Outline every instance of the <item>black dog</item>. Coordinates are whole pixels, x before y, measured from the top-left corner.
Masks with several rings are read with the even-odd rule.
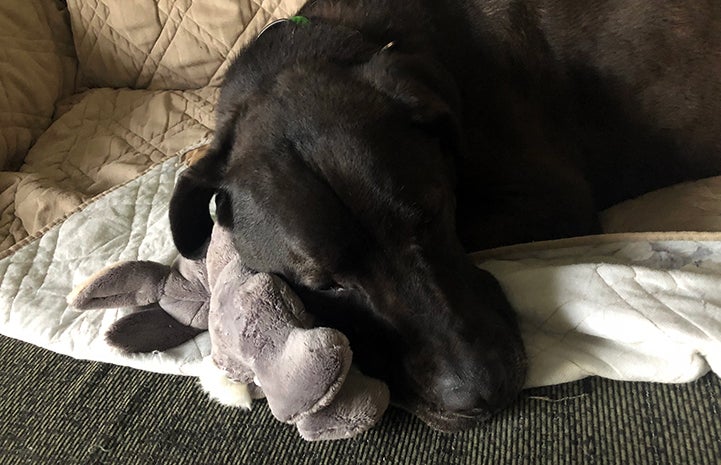
[[[361,369],[388,382],[395,400],[438,429],[465,428],[511,402],[522,386],[525,372],[524,350],[513,314],[496,280],[470,263],[464,252],[511,243],[592,233],[598,230],[597,211],[615,202],[677,181],[721,173],[721,7],[719,2],[567,0],[486,1],[390,0],[317,0],[305,7],[297,19],[273,25],[241,54],[230,69],[219,102],[217,132],[209,155],[182,175],[171,204],[171,227],[179,251],[192,257],[210,233],[209,200],[216,195],[219,222],[234,229],[236,246],[249,267],[282,275],[298,292],[311,312],[348,334]]]

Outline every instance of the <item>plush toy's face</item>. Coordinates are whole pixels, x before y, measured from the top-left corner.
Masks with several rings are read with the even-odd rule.
[[[525,353],[511,309],[496,280],[470,263],[455,233],[454,151],[445,107],[433,100],[422,108],[413,108],[378,89],[371,68],[354,70],[358,75],[336,76],[337,70],[294,70],[279,74],[263,91],[240,99],[229,84],[221,101],[221,119],[211,153],[180,180],[170,211],[175,241],[182,253],[191,253],[207,234],[209,219],[201,212],[210,194],[216,194],[219,223],[233,230],[235,245],[245,265],[258,271],[277,273],[293,286],[310,312],[319,316],[321,324],[338,327],[350,338],[355,360],[365,373],[387,381],[395,402],[408,408],[434,427],[451,430],[469,426],[509,403],[519,392],[525,377]],[[227,104],[233,97],[243,105]]]

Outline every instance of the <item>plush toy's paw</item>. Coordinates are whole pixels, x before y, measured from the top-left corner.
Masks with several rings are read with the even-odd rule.
[[[341,389],[351,364],[352,354],[347,338],[337,330],[326,328],[298,329],[291,332],[279,357],[266,360],[255,367],[256,375],[264,391],[270,408],[275,417],[283,422],[294,423],[304,417],[321,409],[330,403]]]
[[[114,322],[106,333],[105,338],[109,345],[129,353],[143,353],[155,351],[163,351],[178,346],[199,334],[203,331],[180,323],[158,306],[153,306],[135,313],[130,314]]]
[[[203,358],[202,370],[199,376],[199,381],[203,391],[207,393],[211,399],[227,406],[238,407],[245,409],[250,409],[252,402],[251,392],[246,384],[234,381],[227,377],[225,372],[216,366],[210,357]]]
[[[311,415],[306,416],[296,424],[298,431],[303,438],[310,441],[343,439],[352,437],[366,431],[376,424],[389,405],[390,395],[387,385],[379,380],[365,376],[353,367],[348,374],[342,388],[330,405]]]

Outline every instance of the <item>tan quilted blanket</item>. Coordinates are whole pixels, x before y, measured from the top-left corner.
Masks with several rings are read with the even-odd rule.
[[[0,171],[0,222],[0,254],[29,236],[38,234],[91,199],[134,178],[158,162],[210,137],[213,126],[213,107],[229,58],[256,36],[261,28],[272,19],[292,15],[303,2],[297,0],[70,0],[3,0],[0,5]]]

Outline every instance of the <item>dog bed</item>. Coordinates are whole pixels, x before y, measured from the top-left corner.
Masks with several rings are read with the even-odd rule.
[[[556,384],[595,375],[622,380],[674,382],[692,381],[712,369],[719,373],[721,360],[721,235],[712,233],[637,233],[605,235],[522,245],[474,254],[477,265],[492,272],[501,282],[519,316],[530,361],[529,387]],[[170,263],[177,255],[169,233],[167,208],[177,174],[184,168],[178,156],[164,161],[133,180],[97,198],[39,236],[0,258],[0,301],[2,333],[76,358],[108,362],[164,373],[198,375],[202,358],[210,353],[207,334],[168,352],[128,355],[110,349],[104,339],[104,331],[127,310],[77,312],[68,308],[65,298],[72,288],[106,265],[123,260],[149,260]],[[620,208],[619,212],[638,207],[640,199]],[[615,221],[617,217],[611,212],[606,216]],[[678,195],[679,187],[670,190]]]

